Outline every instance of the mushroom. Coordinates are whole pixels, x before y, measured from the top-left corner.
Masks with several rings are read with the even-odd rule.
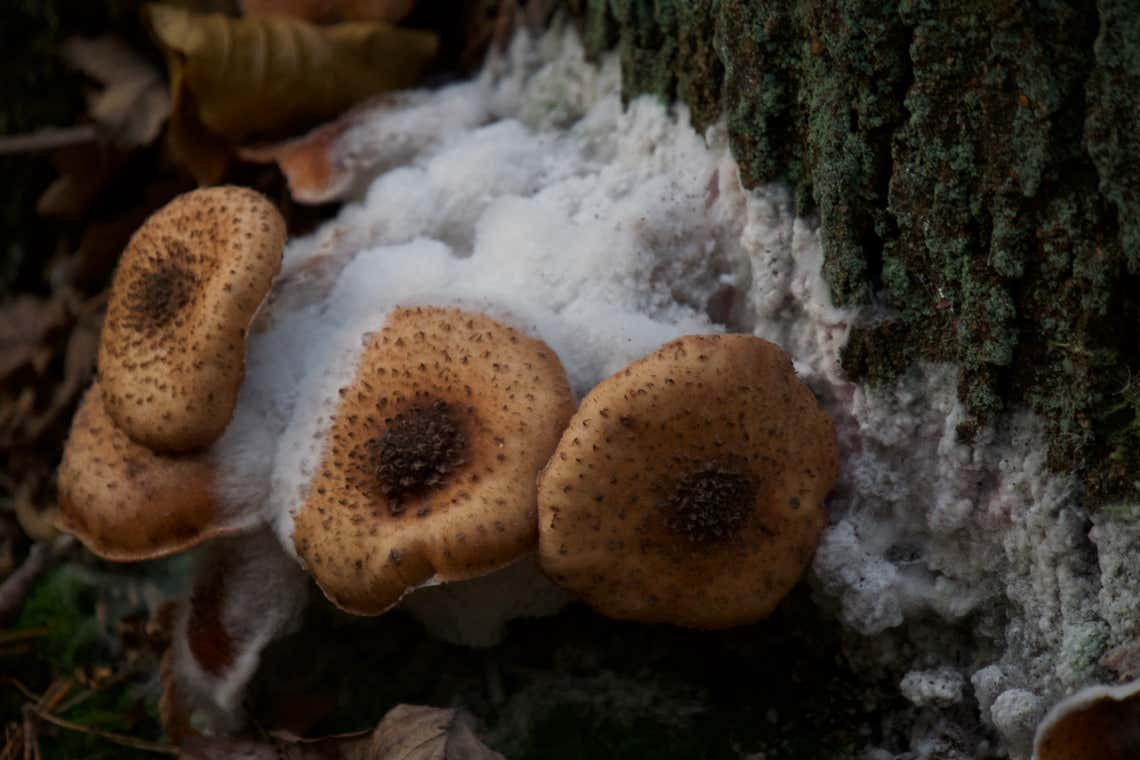
[[[409,591],[433,579],[445,582],[474,578],[504,566],[533,549],[537,537],[535,477],[553,450],[575,406],[561,362],[544,343],[486,316],[453,308],[395,308],[377,333],[367,335],[353,382],[340,390],[340,400],[303,503],[295,517],[292,536],[296,550],[327,596],[339,607],[356,614],[379,614],[394,605]]]
[[[286,225],[272,204],[257,192],[237,187],[215,187],[183,194],[152,215],[132,237],[119,262],[101,335],[98,364],[106,409],[115,423],[134,440],[157,451],[189,451],[207,446],[221,434],[231,417],[244,371],[245,332],[280,266]]]
[[[293,558],[283,551],[275,535],[267,529],[213,541],[198,555],[193,590],[180,610],[171,646],[163,660],[160,714],[165,731],[178,743],[197,727],[229,732],[239,727],[244,720],[242,700],[246,686],[253,677],[266,646],[299,628],[312,584]]]
[[[1117,686],[1097,685],[1083,689],[1054,706],[1038,726],[1034,747],[1034,757],[1038,760],[1131,760],[1140,756],[1140,678]]]
[[[215,492],[215,470],[207,454],[164,455],[132,441],[113,421],[106,410],[99,381],[87,391],[73,420],[59,469],[59,512],[56,521],[59,528],[78,537],[95,554],[114,561],[134,561],[164,556],[194,545],[213,535],[228,532],[233,526],[221,519]]]
[[[540,563],[546,573],[599,611],[613,617],[712,630],[751,622],[767,616],[797,581],[810,560],[826,521],[823,501],[837,474],[837,446],[833,425],[808,388],[796,376],[788,355],[775,344],[748,335],[682,336],[602,382],[585,397],[539,479]]]

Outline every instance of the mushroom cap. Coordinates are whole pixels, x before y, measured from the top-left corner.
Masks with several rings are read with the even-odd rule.
[[[711,629],[743,624],[765,617],[796,583],[810,560],[827,520],[823,502],[836,477],[838,456],[834,427],[810,391],[796,376],[788,355],[775,344],[748,335],[683,336],[605,380],[585,397],[539,480],[540,562],[545,572],[599,611],[612,617]]]
[[[395,308],[379,332],[367,336],[353,382],[344,388],[304,502],[295,517],[293,540],[298,553],[330,601],[355,614],[379,614],[398,602],[406,592],[433,578],[443,581],[467,580],[501,567],[533,548],[537,535],[535,477],[553,450],[575,406],[562,364],[547,345],[489,317],[452,308]]]
[[[1140,679],[1115,686],[1096,685],[1082,690],[1055,705],[1039,725],[1034,745],[1034,757],[1041,760],[1131,760],[1140,756]]]
[[[218,523],[214,467],[204,454],[182,455],[161,455],[134,442],[113,422],[104,406],[102,390],[97,382],[88,390],[74,418],[58,473],[60,511],[56,521],[59,528],[78,537],[94,553],[108,560],[131,561],[161,557],[187,548],[224,531]]]
[[[245,332],[280,266],[286,225],[273,205],[257,192],[237,187],[214,187],[186,193],[153,214],[133,236],[123,254],[116,272],[100,342],[98,364],[107,412],[132,439],[158,451],[188,451],[208,445],[223,432],[232,414],[244,372]]]

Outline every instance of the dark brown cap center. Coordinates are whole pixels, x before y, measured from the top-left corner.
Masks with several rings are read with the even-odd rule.
[[[172,321],[192,300],[197,281],[191,270],[177,260],[163,259],[153,263],[134,280],[128,288],[126,301],[129,323],[136,331],[143,332],[164,327]]]
[[[467,439],[450,405],[440,399],[427,403],[414,405],[387,420],[384,432],[369,443],[369,457],[381,491],[388,500],[390,510],[394,515],[403,512],[403,503],[408,497],[419,495],[441,484],[453,473],[465,464],[467,457]]]
[[[665,523],[668,529],[696,543],[705,543],[723,540],[735,534],[755,508],[757,492],[754,480],[738,470],[730,467],[707,466],[684,477],[662,504],[665,514]]]

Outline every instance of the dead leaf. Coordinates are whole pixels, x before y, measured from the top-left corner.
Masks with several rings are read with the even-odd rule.
[[[68,314],[65,302],[60,298],[43,299],[28,295],[22,295],[0,306],[0,383],[4,382],[17,370],[34,362],[44,343],[53,332],[67,326]]]
[[[88,94],[89,114],[114,142],[125,147],[134,147],[150,144],[158,135],[171,110],[170,100],[161,72],[116,37],[104,36],[93,38],[73,38],[63,42],[62,51],[67,62],[104,85],[102,89]]]
[[[28,422],[25,434],[29,440],[36,440],[76,402],[81,392],[87,385],[93,373],[98,346],[99,320],[94,314],[83,315],[70,333],[63,357],[63,377],[55,386],[46,408]]]
[[[70,290],[57,290],[49,300],[26,296],[18,298],[0,308],[0,450],[33,444],[70,408],[87,382],[93,369],[97,346],[99,297],[88,304],[78,304],[77,296]]]
[[[395,24],[405,18],[416,4],[416,0],[241,0],[242,14],[249,16],[266,16],[273,15],[286,16],[317,24],[328,24],[349,21],[372,21]]]
[[[125,154],[101,142],[90,142],[57,149],[52,158],[59,175],[38,199],[36,210],[40,216],[55,218],[78,219],[83,217],[99,193],[121,165]]]
[[[388,712],[374,731],[312,739],[302,739],[287,735],[274,735],[271,742],[192,735],[185,738],[179,758],[183,760],[504,760],[502,755],[487,748],[474,734],[475,719],[464,710],[407,705],[399,705]]]
[[[373,734],[368,754],[356,756],[362,760],[366,758],[380,760],[502,760],[504,756],[484,746],[474,733],[475,719],[468,713],[461,710],[408,705],[399,705],[388,712]]]
[[[201,182],[218,181],[225,167],[226,141],[237,143],[255,135],[286,133],[330,119],[367,96],[413,85],[436,51],[437,41],[433,33],[392,28],[378,23],[348,23],[320,28],[295,19],[280,17],[229,18],[218,14],[196,15],[168,5],[149,5],[145,12],[151,30],[168,58],[173,108],[169,135],[174,158],[190,169]]]

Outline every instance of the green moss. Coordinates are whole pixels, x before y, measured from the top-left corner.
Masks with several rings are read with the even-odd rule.
[[[97,598],[91,578],[81,570],[71,566],[63,566],[56,569],[38,583],[26,600],[15,626],[15,630],[45,628],[49,631],[43,641],[39,654],[46,659],[56,673],[67,673],[84,663],[97,662],[105,652],[95,615]]]
[[[1130,431],[1140,427],[1140,411],[1123,423],[1112,398],[1140,369],[1140,189],[1140,0],[1104,0],[1093,11],[1087,3],[1041,0],[1031,5],[965,0],[952,5],[926,0],[881,3],[868,0],[795,0],[790,3],[727,0],[693,3],[612,0],[605,15],[618,27],[625,97],[646,92],[689,101],[700,127],[721,114],[746,187],[781,179],[795,185],[798,210],[816,210],[823,229],[824,272],[837,305],[876,304],[890,319],[856,326],[843,360],[849,375],[878,382],[895,376],[917,357],[955,361],[961,368],[959,394],[972,413],[972,430],[1003,408],[1027,403],[1047,418],[1052,466],[1081,473],[1096,499],[1134,495],[1140,462]]]
[[[677,52],[675,68],[677,77],[676,90],[677,97],[689,105],[692,113],[692,122],[697,131],[702,131],[716,120],[720,113],[720,98],[724,77],[724,69],[714,47],[715,31],[715,20],[719,12],[720,0],[695,0],[691,2],[681,2],[676,5]]]
[[[807,180],[803,167],[802,151],[793,131],[797,118],[797,77],[800,49],[790,10],[782,4],[755,3],[750,0],[723,0],[715,26],[715,48],[724,68],[722,108],[727,119],[730,144],[740,166],[741,180],[748,186],[783,177],[798,187],[803,187]],[[797,194],[797,205],[803,206],[810,191]]]
[[[580,22],[581,34],[588,58],[594,60],[600,54],[616,45],[618,32],[617,24],[610,13],[608,0],[568,0],[567,4],[570,10]]]
[[[60,717],[81,725],[152,741],[158,740],[161,735],[155,701],[132,686],[121,686],[109,690],[94,692],[90,697]],[[79,732],[58,730],[49,738],[40,741],[44,760],[72,760],[77,757],[89,760],[153,760],[155,754],[122,746],[98,737]]]
[[[162,734],[157,715],[157,684],[150,679],[133,676],[124,662],[122,644],[115,633],[121,620],[146,614],[139,594],[123,593],[125,577],[120,571],[107,572],[97,566],[87,567],[73,561],[55,568],[38,581],[27,598],[11,630],[30,634],[24,643],[0,654],[0,671],[38,694],[60,679],[86,683],[80,675],[100,671],[116,674],[109,680],[93,687],[77,684],[55,715],[80,725],[157,741]],[[39,745],[45,760],[62,760],[66,758],[121,758],[154,757],[87,734],[42,723],[39,729]],[[168,562],[150,564],[147,583],[155,589],[181,580],[184,563]],[[0,689],[0,721],[21,721],[26,698],[17,689]],[[137,664],[140,675],[148,669]]]
[[[1101,15],[1101,25],[1094,47],[1096,63],[1088,84],[1088,116],[1085,126],[1085,138],[1088,152],[1096,166],[1099,179],[1099,190],[1115,209],[1121,230],[1121,239],[1131,273],[1140,271],[1140,176],[1140,41],[1140,3],[1135,0],[1102,0],[1098,5]]]

